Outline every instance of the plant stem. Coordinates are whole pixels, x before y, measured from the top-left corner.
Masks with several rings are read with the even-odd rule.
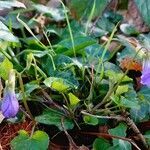
[[[72,31],[69,20],[68,16],[66,12],[66,8],[64,4],[61,0],[59,0],[63,7],[65,15],[66,20],[68,27],[68,29],[69,31],[72,44],[72,46],[74,53],[74,57],[76,57],[76,52],[74,42]]]
[[[131,65],[132,65],[132,62],[130,62],[128,66],[129,66],[127,70],[125,72],[121,78],[113,88],[109,88],[109,91],[108,92],[102,101],[94,107],[92,111],[93,111],[93,112],[101,106],[109,99],[110,99],[111,94],[117,89],[119,85],[127,74]],[[138,53],[139,53],[142,48],[142,46],[136,53],[134,57],[132,58],[135,59]]]
[[[30,119],[31,117],[34,122],[34,117],[32,115],[27,103],[27,100],[25,94],[23,82],[22,78],[20,73],[18,73],[19,81],[20,86],[23,96],[23,103],[25,108],[30,116]]]

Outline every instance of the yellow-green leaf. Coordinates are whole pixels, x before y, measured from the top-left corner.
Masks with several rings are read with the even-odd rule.
[[[50,77],[46,79],[45,78],[44,83],[45,85],[52,88],[53,89],[59,92],[66,92],[70,87],[70,85],[69,84],[65,82],[65,80],[61,78]]]
[[[72,107],[76,106],[79,102],[81,100],[77,99],[79,98],[74,95],[75,94],[70,93],[68,94],[69,98],[70,104]]]
[[[118,86],[118,87],[116,91],[116,95],[120,95],[124,93],[128,92],[128,85],[122,85]]]
[[[6,57],[4,60],[0,65],[0,77],[1,77],[5,80],[7,80],[8,79],[8,75],[10,70],[13,69],[13,65]]]

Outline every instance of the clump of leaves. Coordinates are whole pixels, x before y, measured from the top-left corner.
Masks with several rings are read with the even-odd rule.
[[[25,121],[28,118],[32,120],[34,124],[31,132],[20,129],[17,136],[11,141],[11,148],[15,150],[22,149],[39,149],[46,150],[52,138],[46,128],[53,130],[54,126],[57,132],[52,136],[57,136],[59,132],[65,132],[67,137],[70,136],[66,130],[79,130],[83,126],[88,126],[92,129],[96,127],[105,125],[108,129],[103,133],[86,131],[84,134],[94,135],[93,144],[93,149],[97,150],[102,149],[132,149],[132,145],[138,149],[143,146],[147,147],[149,143],[148,131],[144,134],[135,126],[140,122],[149,121],[149,87],[142,86],[139,79],[142,71],[142,58],[145,51],[142,46],[148,47],[149,39],[149,35],[141,35],[132,25],[119,23],[123,20],[123,16],[113,11],[107,11],[102,13],[108,4],[108,0],[101,2],[97,0],[91,1],[84,0],[83,2],[73,0],[66,6],[60,1],[58,7],[52,8],[41,4],[31,3],[25,7],[23,3],[16,1],[1,1],[0,10],[6,8],[11,8],[11,11],[0,18],[0,76],[2,79],[1,86],[5,86],[4,82],[8,79],[8,75],[11,69],[14,69],[16,73],[16,85],[15,92],[21,108],[15,118],[4,119],[4,122],[16,123]],[[137,134],[138,138],[142,143],[139,147],[135,142],[130,132],[130,128]],[[144,12],[140,9],[145,21],[148,22]],[[141,3],[137,3],[138,8],[144,7]],[[130,35],[135,36],[133,42],[129,37]],[[142,38],[144,42],[137,41]],[[113,43],[118,44],[113,48]],[[75,146],[79,148],[83,146],[78,146],[74,143]],[[0,94],[3,92],[1,88]],[[102,16],[99,19],[98,15]]]

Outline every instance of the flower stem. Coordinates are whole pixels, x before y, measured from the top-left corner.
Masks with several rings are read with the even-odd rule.
[[[23,103],[26,110],[30,116],[33,121],[34,121],[34,118],[28,106],[27,101],[25,94],[23,82],[22,78],[20,73],[18,73],[19,81],[20,86],[23,96]]]

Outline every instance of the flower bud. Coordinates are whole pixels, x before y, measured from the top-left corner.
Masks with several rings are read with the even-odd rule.
[[[143,64],[142,76],[141,77],[141,82],[142,84],[147,86],[150,87],[150,57],[149,59],[147,55],[147,59],[146,57]]]
[[[15,89],[15,71],[13,70],[10,71],[8,82],[7,80],[6,85],[4,92],[4,94],[1,107],[2,114],[3,114],[5,118],[10,118],[15,117],[19,109],[19,104],[17,98],[16,100]]]

